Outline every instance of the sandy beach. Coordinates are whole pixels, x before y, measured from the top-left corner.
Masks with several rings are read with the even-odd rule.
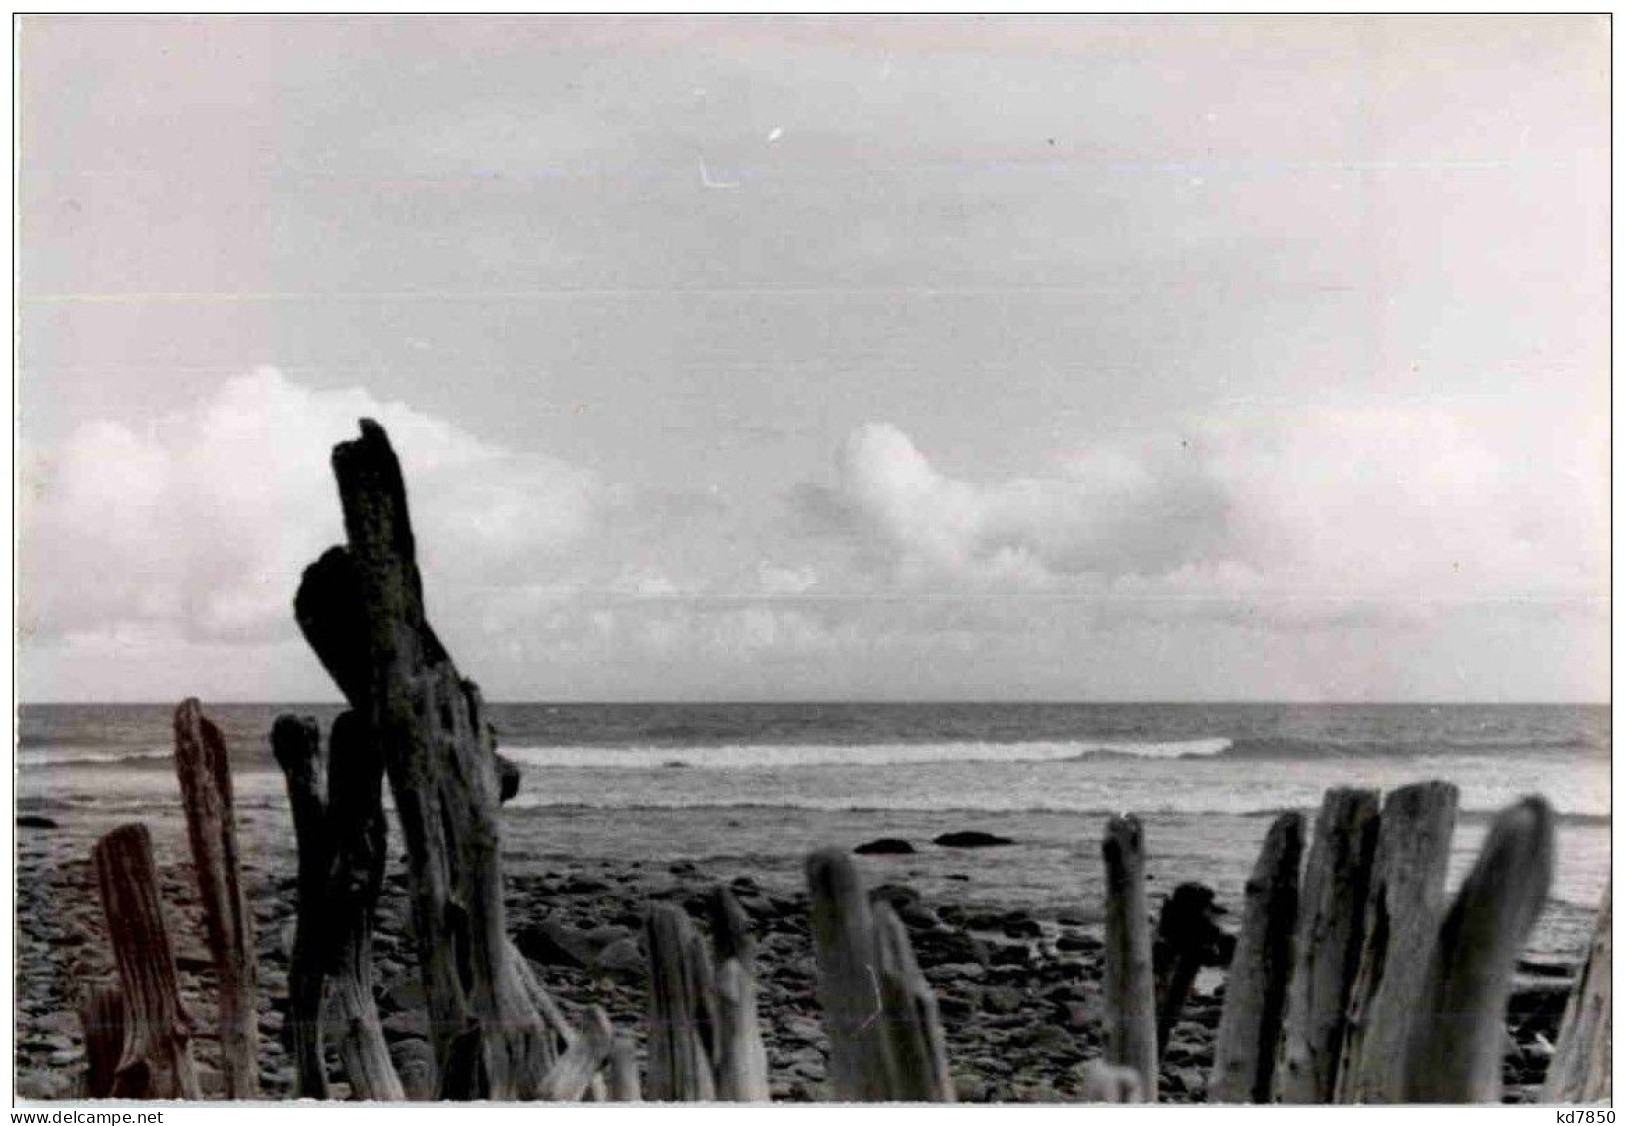
[[[704,929],[703,895],[717,883],[728,883],[750,916],[759,941],[760,1008],[775,1099],[821,1098],[826,1052],[817,1003],[804,888],[793,847],[767,854],[725,847],[728,832],[749,840],[767,825],[724,824],[693,811],[644,811],[608,820],[600,811],[520,810],[503,814],[510,932],[568,1013],[601,1004],[618,1027],[642,1036],[647,1000],[639,938],[644,905],[660,899],[684,904]],[[859,857],[871,885],[896,905],[939,1000],[958,1094],[965,1101],[1063,1102],[1078,1099],[1081,1064],[1099,1055],[1100,923],[1096,827],[1074,818],[1078,895],[1071,905],[1000,879],[1006,868],[1032,869],[1021,848],[939,848],[916,835],[913,855]],[[84,1064],[77,1006],[87,989],[112,979],[111,963],[88,859],[93,839],[129,817],[126,810],[73,808],[27,813],[19,828],[17,1089],[21,1098],[72,1098]],[[245,874],[255,919],[260,979],[261,1079],[266,1099],[288,1098],[293,1076],[283,1036],[295,857],[287,814],[269,800],[241,811]],[[195,1045],[206,1093],[220,1093],[209,969],[180,812],[151,807],[143,816],[152,830],[172,940],[178,952],[183,992],[198,1032]],[[376,958],[381,1013],[399,1067],[426,1052],[425,1020],[408,926],[405,865],[394,864],[379,912]],[[1564,958],[1540,951],[1523,969],[1511,1003],[1505,1076],[1509,1101],[1531,1098],[1555,1038],[1571,971]],[[1163,1099],[1201,1101],[1222,997],[1223,971],[1203,972],[1162,1062]],[[1235,929],[1243,867],[1215,888],[1225,929]],[[1151,877],[1153,911],[1182,876],[1155,862]],[[1183,831],[1178,819],[1150,817],[1146,822],[1154,862],[1158,839]],[[658,838],[669,843],[656,862],[623,854]],[[824,824],[832,843],[857,825]],[[943,831],[967,826],[937,817]]]

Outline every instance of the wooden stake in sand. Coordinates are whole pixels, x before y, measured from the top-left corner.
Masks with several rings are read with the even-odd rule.
[[[1105,871],[1105,960],[1104,982],[1105,1060],[1109,1064],[1133,1069],[1140,1077],[1142,1098],[1155,1103],[1157,1088],[1156,1022],[1151,945],[1145,890],[1143,829],[1137,817],[1126,815],[1110,818],[1102,842]]]
[[[1362,937],[1362,919],[1379,819],[1376,791],[1341,788],[1327,790],[1315,826],[1315,835],[1304,874],[1295,947],[1296,963],[1288,992],[1287,1016],[1275,1076],[1277,1102],[1306,1104],[1328,1103],[1333,1100],[1346,1020],[1347,997],[1357,969]]]
[[[241,884],[230,769],[225,744],[219,728],[203,715],[198,699],[190,698],[181,703],[174,714],[175,758],[210,951],[217,971],[219,1036],[227,1098],[250,1099],[258,1096],[258,1020],[252,919]]]
[[[322,1005],[326,967],[331,960],[330,937],[332,929],[327,906],[327,884],[332,854],[328,833],[324,775],[319,730],[314,718],[280,714],[274,722],[270,737],[273,753],[286,779],[298,853],[295,935],[288,976],[289,1001],[288,1014],[295,1070],[295,1097],[326,1100],[329,1096],[322,1046]]]
[[[1404,786],[1390,793],[1383,804],[1363,922],[1364,936],[1357,972],[1350,992],[1342,1060],[1337,1077],[1337,1103],[1393,1103],[1400,1098],[1403,1062],[1410,1021],[1441,912],[1459,794],[1451,783],[1436,781]]]
[[[819,974],[818,991],[830,1048],[830,1076],[834,1098],[839,1101],[954,1101],[934,995],[917,966],[905,931],[887,904],[871,905],[858,872],[846,850],[828,848],[812,853],[805,862],[810,892],[812,932]]]
[[[1432,1103],[1499,1103],[1507,994],[1515,962],[1546,898],[1553,866],[1553,812],[1543,797],[1529,797],[1501,812],[1494,821],[1476,863],[1439,928],[1412,1019],[1403,1074],[1402,1101]]]
[[[175,960],[163,916],[148,831],[143,824],[127,824],[103,836],[93,848],[92,860],[124,999],[124,1041],[111,1086],[111,1097],[152,1100],[201,1098],[201,1094],[190,1048],[190,1022],[181,1005]]]
[[[707,995],[712,983],[709,959],[686,913],[672,904],[659,903],[651,907],[646,922],[650,988],[647,1095],[653,1101],[710,1101],[717,1097],[708,1045],[711,1039],[710,1015],[712,1002]]]
[[[1285,812],[1273,821],[1245,889],[1244,915],[1226,983],[1223,1008],[1216,1038],[1215,1059],[1206,1095],[1213,1103],[1264,1103],[1269,1101],[1293,960],[1293,938],[1298,912],[1298,881],[1303,842],[1303,817],[1295,812]]]
[[[349,545],[331,549],[305,572],[294,607],[306,638],[381,748],[405,838],[412,876],[413,917],[442,1091],[503,1100],[533,1097],[548,1066],[550,1034],[523,981],[506,933],[498,816],[499,786],[494,746],[476,685],[463,679],[426,619],[405,490],[398,462],[382,427],[363,419],[360,438],[334,447],[333,458]]]
[[[1588,960],[1569,997],[1556,1048],[1542,1093],[1544,1103],[1592,1103],[1611,1099],[1611,887],[1604,892]]]
[[[713,890],[710,906],[711,926],[716,957],[716,1096],[720,1101],[765,1102],[770,1099],[766,1052],[758,1021],[754,962],[755,946],[746,915],[728,888],[719,886]]]

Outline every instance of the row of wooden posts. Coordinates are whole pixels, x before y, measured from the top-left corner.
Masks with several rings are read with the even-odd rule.
[[[323,1027],[339,1029],[338,1055],[353,1098],[765,1101],[770,1093],[749,919],[725,887],[712,894],[708,946],[681,908],[657,903],[646,917],[649,995],[645,1069],[640,1076],[632,1039],[595,1006],[571,1023],[508,936],[500,859],[499,805],[517,786],[516,772],[499,758],[477,687],[462,678],[427,621],[400,467],[381,427],[364,419],[360,437],[333,450],[348,539],[307,568],[295,600],[295,619],[351,706],[333,724],[325,754],[314,721],[281,716],[270,738],[287,783],[298,846],[298,908],[287,1004],[298,1096],[328,1097]],[[1515,964],[1551,882],[1553,815],[1542,798],[1525,799],[1495,818],[1474,868],[1446,911],[1443,892],[1458,795],[1446,782],[1393,791],[1329,790],[1303,864],[1304,818],[1285,812],[1272,823],[1250,880],[1224,997],[1207,1100],[1225,1102],[1482,1102],[1499,1100],[1506,1000]],[[850,854],[833,848],[811,854],[805,867],[833,1100],[952,1101],[955,1091],[934,992],[917,966],[906,929],[885,902],[871,902]],[[93,855],[119,981],[94,993],[85,1008],[87,1095],[159,1099],[200,1097],[146,827],[129,824],[98,841]],[[176,711],[176,759],[206,928],[219,986],[219,1040],[226,1097],[259,1097],[253,925],[241,881],[226,748],[218,730],[190,700]],[[1158,1055],[1196,971],[1154,974],[1140,821],[1125,814],[1105,826],[1104,1055],[1087,1068],[1085,1099],[1112,1102],[1156,1099]],[[381,786],[387,776],[407,850],[414,936],[428,1013],[432,1059],[397,1068],[384,1039],[372,982],[372,928],[387,855]],[[1609,1096],[1611,907],[1605,898],[1590,956],[1571,996],[1544,1093],[1549,1102],[1595,1101]]]

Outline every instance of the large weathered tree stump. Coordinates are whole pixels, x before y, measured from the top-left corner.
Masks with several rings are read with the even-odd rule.
[[[1298,911],[1299,870],[1303,844],[1303,817],[1289,811],[1278,816],[1272,824],[1246,886],[1243,920],[1228,974],[1207,1097],[1213,1103],[1267,1103],[1272,1096],[1274,1070],[1293,965],[1293,941]]]
[[[500,791],[493,737],[484,719],[478,688],[463,679],[426,619],[405,490],[398,461],[381,427],[363,419],[359,439],[337,445],[332,457],[347,528],[348,547],[331,549],[306,571],[294,607],[304,634],[381,749],[408,851],[413,897],[413,918],[442,1092],[503,1100],[535,1096],[549,1065],[551,1035],[525,986],[506,932],[498,814]]]
[[[1348,995],[1357,970],[1363,932],[1362,920],[1379,817],[1376,791],[1340,788],[1327,791],[1315,825],[1315,835],[1304,873],[1295,946],[1296,963],[1289,987],[1286,1021],[1275,1076],[1277,1101],[1289,1103],[1327,1103],[1333,1101],[1345,1027]]]
[[[1347,1024],[1336,1088],[1337,1103],[1392,1103],[1400,1099],[1401,1073],[1410,1021],[1440,917],[1459,794],[1456,785],[1437,781],[1405,786],[1390,793],[1383,804],[1363,923],[1364,935],[1358,967],[1347,1005]]]
[[[141,824],[127,824],[101,837],[91,855],[124,1000],[124,1040],[109,1092],[112,1097],[152,1100],[199,1099],[201,1095],[191,1051],[189,1018],[182,1008],[174,956],[162,911],[148,830]]]
[[[216,968],[218,987],[218,1027],[226,1095],[236,1100],[258,1097],[258,1021],[252,916],[242,887],[230,768],[223,737],[217,726],[203,715],[198,699],[190,698],[181,703],[174,714],[175,760],[210,951]]]
[[[648,1077],[645,1085],[648,1098],[655,1101],[711,1101],[717,1095],[710,1051],[712,1040],[712,976],[707,953],[686,913],[674,905],[661,903],[651,907],[646,923],[649,969]]]
[[[766,1051],[758,1021],[755,969],[755,944],[746,915],[728,888],[719,886],[713,890],[710,906],[711,926],[715,948],[716,1052],[714,1061],[716,1076],[716,1096],[720,1101],[767,1102],[770,1098]]]
[[[1545,901],[1553,866],[1553,813],[1544,798],[1529,797],[1500,813],[1493,823],[1475,865],[1438,930],[1410,1026],[1401,1101],[1432,1103],[1499,1103],[1507,994],[1516,959]]]
[[[1568,1000],[1555,1051],[1543,1089],[1543,1101],[1550,1103],[1592,1103],[1611,1099],[1611,941],[1611,886],[1604,894],[1588,958]]]
[[[1140,1091],[1145,1101],[1156,1102],[1158,1076],[1156,1022],[1151,943],[1145,889],[1143,829],[1137,817],[1129,815],[1110,818],[1102,842],[1105,871],[1105,967],[1104,972],[1105,1060],[1108,1064],[1132,1069],[1140,1076]]]

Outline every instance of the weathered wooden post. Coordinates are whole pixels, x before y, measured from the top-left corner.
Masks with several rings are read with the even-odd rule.
[[[1499,1102],[1507,993],[1515,962],[1546,898],[1553,865],[1553,813],[1544,798],[1529,797],[1501,812],[1493,823],[1476,863],[1439,928],[1412,1019],[1403,1074],[1402,1101],[1432,1103],[1484,1103]]]
[[[1402,787],[1390,793],[1383,804],[1363,923],[1364,935],[1358,967],[1347,1005],[1347,1024],[1336,1088],[1337,1103],[1393,1103],[1400,1098],[1401,1072],[1410,1021],[1440,917],[1459,794],[1456,785],[1436,780]]]
[[[613,1029],[601,1008],[594,1006],[589,1009],[580,1033],[548,1072],[540,1085],[539,1098],[556,1101],[580,1101],[587,1092],[591,1080],[610,1055],[614,1041]]]
[[[1212,889],[1200,883],[1184,883],[1177,886],[1160,907],[1153,945],[1153,966],[1156,1003],[1158,1059],[1165,1052],[1174,1025],[1178,1022],[1198,973],[1204,965],[1226,965],[1232,959],[1231,940],[1215,923],[1217,910]]]
[[[1611,885],[1604,893],[1589,955],[1569,997],[1554,1056],[1543,1088],[1542,1100],[1549,1103],[1591,1103],[1611,1099]]]
[[[719,885],[712,893],[710,905],[711,927],[716,953],[715,993],[717,1002],[716,1051],[716,1096],[721,1101],[767,1102],[770,1098],[766,1051],[758,1022],[754,963],[755,943],[745,914],[728,888]]]
[[[329,1092],[322,1047],[323,1030],[322,1009],[326,966],[331,956],[328,935],[331,926],[326,901],[332,850],[328,835],[325,784],[319,730],[313,718],[281,714],[274,722],[270,736],[274,756],[285,777],[297,845],[296,910],[295,934],[288,975],[289,1004],[287,1016],[291,1032],[296,1097],[326,1099]]]
[[[331,549],[306,571],[295,602],[296,617],[308,641],[381,748],[405,838],[412,877],[414,923],[442,1091],[502,1100],[535,1096],[547,1068],[551,1035],[522,980],[506,932],[498,812],[500,788],[493,743],[476,686],[463,679],[426,619],[405,490],[398,461],[381,427],[363,419],[360,438],[336,446],[333,457],[349,545]],[[471,1074],[450,1074],[457,1041],[456,1063]]]
[[[1140,1076],[1142,1097],[1149,1102],[1156,1102],[1158,1081],[1156,1024],[1151,945],[1145,890],[1143,829],[1137,817],[1127,815],[1110,818],[1101,844],[1105,866],[1105,956],[1104,991],[1106,1063],[1132,1069]]]
[[[1293,962],[1293,940],[1298,910],[1298,881],[1303,842],[1303,817],[1295,812],[1285,812],[1273,821],[1245,889],[1245,905],[1242,923],[1227,979],[1207,1097],[1213,1103],[1267,1103],[1271,1098],[1275,1065]]]
[[[94,990],[81,1007],[80,1016],[85,1042],[86,1067],[83,1090],[86,1098],[99,1099],[112,1097],[116,1072],[124,1047],[126,1024],[122,991],[115,985],[105,985]]]
[[[234,1100],[258,1097],[258,1022],[252,917],[242,888],[230,769],[225,742],[217,726],[203,715],[198,699],[190,698],[181,703],[174,714],[175,761],[188,827],[188,834],[210,950],[216,968],[218,987],[218,1027],[226,1095]]]
[[[707,992],[711,975],[704,949],[686,913],[672,904],[654,904],[646,919],[650,991],[647,1093],[652,1101],[710,1101],[716,1097],[714,1074],[708,1049],[709,1036]]]
[[[609,1078],[608,1089],[609,1102],[641,1102],[642,1098],[634,1043],[627,1034],[617,1033],[614,1038],[606,1070]]]
[[[905,931],[887,904],[871,905],[855,865],[846,850],[829,848],[811,853],[806,864],[810,894],[812,931],[819,974],[818,991],[830,1048],[830,1076],[835,1098],[842,1101],[954,1101],[934,995],[917,966]]]
[[[190,1020],[181,1005],[177,972],[159,896],[149,834],[144,824],[125,824],[102,837],[92,849],[101,901],[124,997],[124,1041],[111,1086],[111,1097],[156,1100],[201,1098],[190,1046]]]
[[[1287,1014],[1275,1076],[1276,1100],[1287,1103],[1328,1103],[1333,1100],[1345,1026],[1348,995],[1357,969],[1362,937],[1362,919],[1379,819],[1376,791],[1339,788],[1327,790],[1315,826],[1315,835],[1304,873],[1295,946],[1296,964],[1289,987]]]

